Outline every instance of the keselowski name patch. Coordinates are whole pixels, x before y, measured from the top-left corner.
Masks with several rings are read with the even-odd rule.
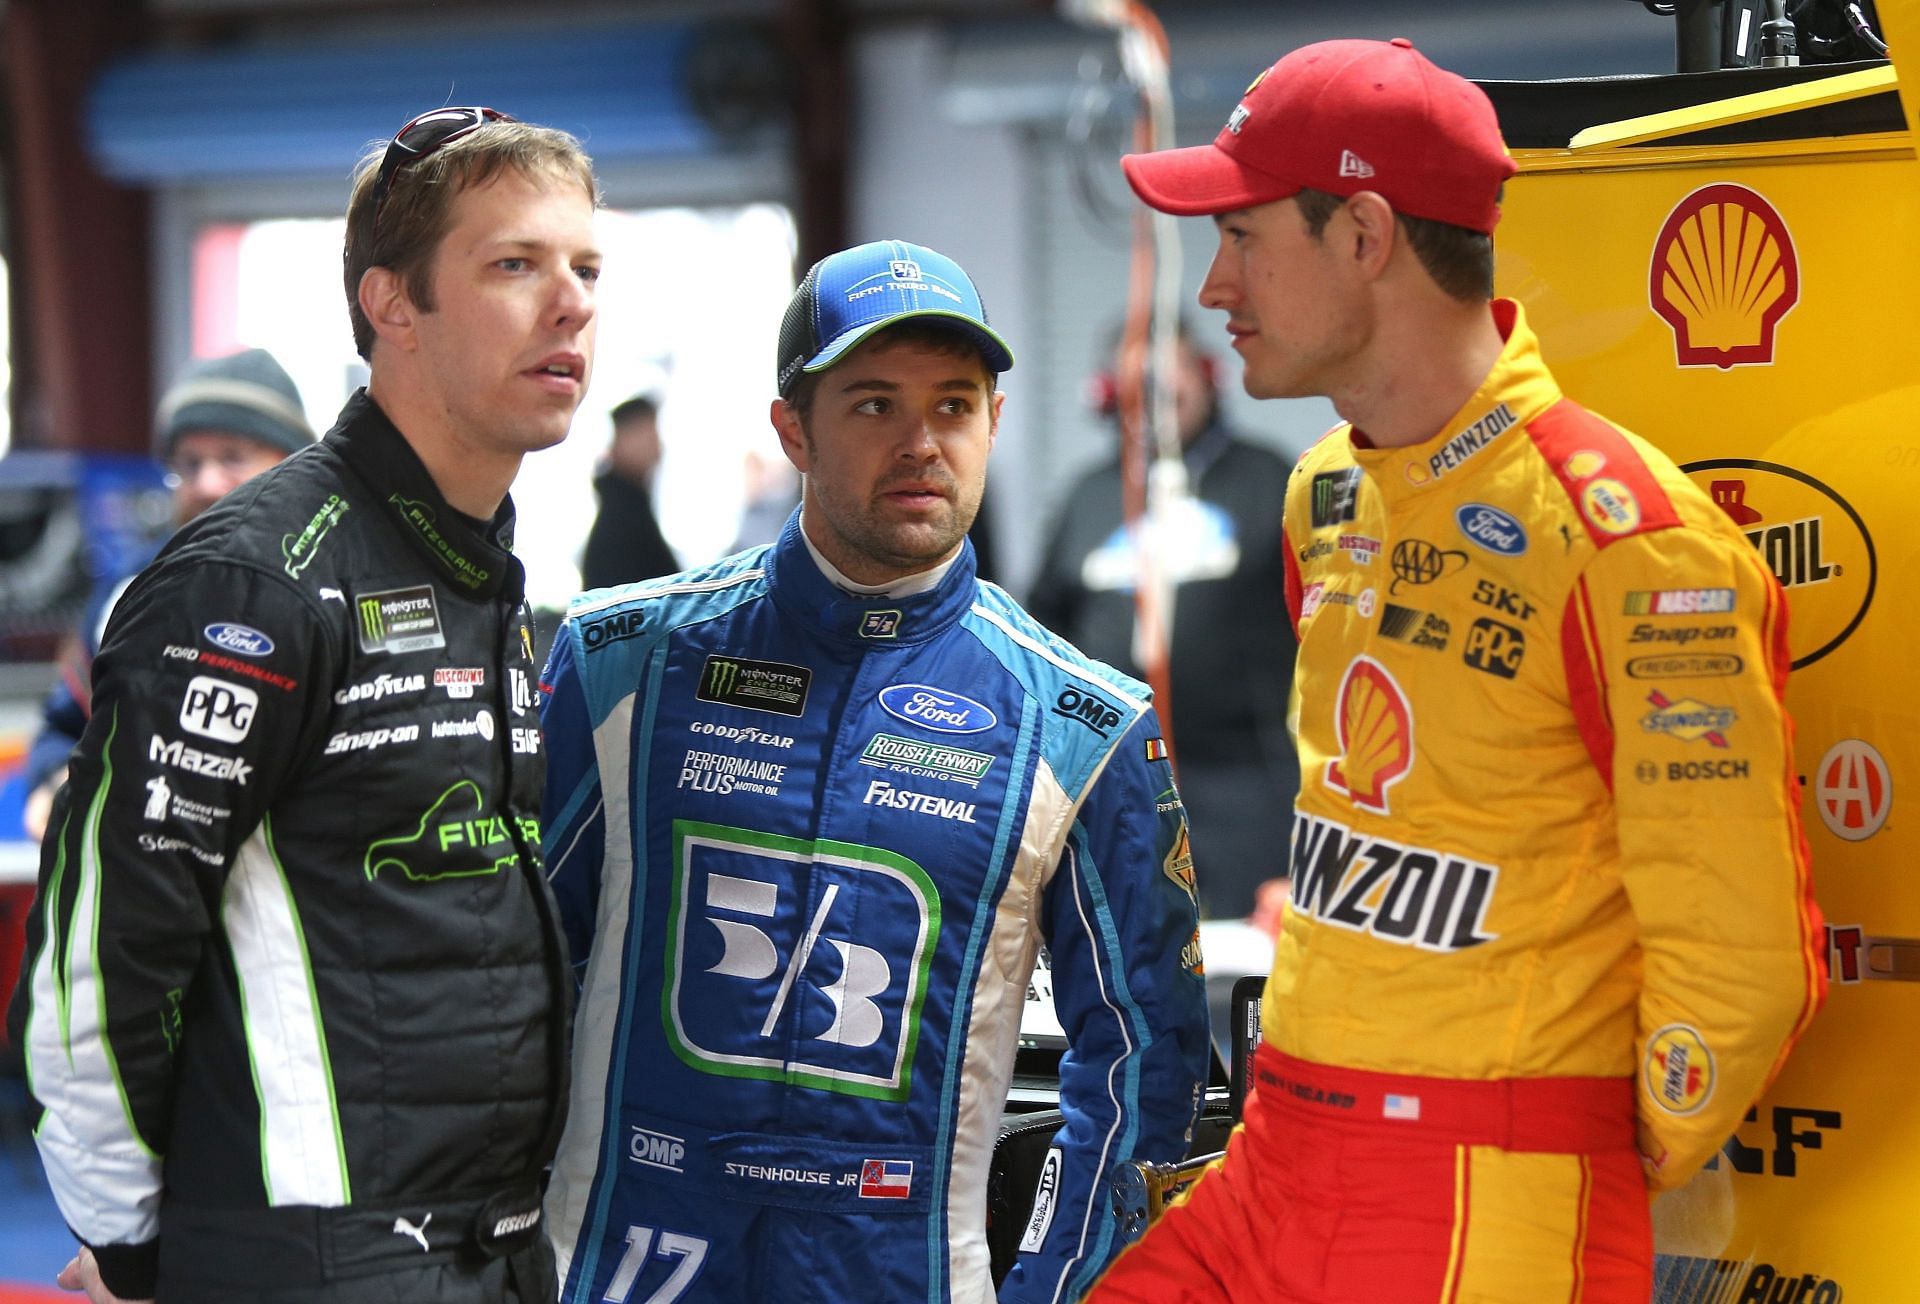
[[[1371,837],[1337,822],[1300,812],[1296,817],[1292,863],[1296,868],[1291,908],[1303,916],[1350,931],[1369,934],[1387,942],[1440,952],[1458,952],[1498,939],[1486,929],[1486,919],[1498,884],[1499,868],[1446,853]]]
[[[709,654],[704,662],[696,695],[700,701],[797,717],[804,714],[811,681],[811,670],[803,666],[715,654]]]

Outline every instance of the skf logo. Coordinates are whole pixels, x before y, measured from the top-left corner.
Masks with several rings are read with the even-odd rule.
[[[1815,780],[1816,805],[1823,823],[1833,835],[1847,841],[1864,841],[1881,831],[1891,811],[1892,780],[1885,759],[1871,744],[1859,739],[1843,739],[1828,749],[1817,766]]]
[[[1800,290],[1797,252],[1782,217],[1767,200],[1745,186],[1723,183],[1697,189],[1673,208],[1654,243],[1648,274],[1651,307],[1674,331],[1678,365],[1722,368],[1773,363],[1777,325],[1797,303]]]
[[[1651,1098],[1668,1112],[1678,1115],[1692,1114],[1702,1107],[1713,1094],[1715,1075],[1712,1055],[1695,1029],[1687,1025],[1671,1024],[1658,1030],[1648,1041],[1643,1070],[1644,1083]]]
[[[1524,633],[1516,627],[1486,618],[1477,618],[1469,629],[1463,649],[1463,660],[1469,667],[1506,679],[1514,679],[1524,659],[1526,647]]]
[[[1328,787],[1349,797],[1357,807],[1382,814],[1390,812],[1387,790],[1410,771],[1413,761],[1413,720],[1410,704],[1389,671],[1371,657],[1359,656],[1350,664],[1339,689],[1336,720],[1342,755],[1327,763],[1325,776]]]

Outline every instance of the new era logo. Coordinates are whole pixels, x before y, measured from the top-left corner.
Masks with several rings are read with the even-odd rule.
[[[890,269],[892,277],[899,280],[918,280],[922,278],[921,269],[917,262],[909,259],[890,260]]]
[[[1343,150],[1339,166],[1339,177],[1369,178],[1376,174],[1374,167],[1350,150]]]

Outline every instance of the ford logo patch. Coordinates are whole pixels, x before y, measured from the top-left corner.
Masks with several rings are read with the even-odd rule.
[[[938,732],[958,734],[978,733],[994,727],[998,719],[988,707],[968,697],[922,684],[896,684],[883,689],[878,695],[880,706],[898,719]]]
[[[249,627],[233,623],[221,622],[204,627],[203,636],[209,643],[224,650],[250,657],[264,657],[274,652],[275,644],[267,635]]]
[[[1456,509],[1456,520],[1460,529],[1468,540],[1489,551],[1504,556],[1518,556],[1526,552],[1528,544],[1526,532],[1519,521],[1503,510],[1482,503],[1467,503]]]

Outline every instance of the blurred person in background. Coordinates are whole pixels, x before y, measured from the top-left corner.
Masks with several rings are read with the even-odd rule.
[[[551,1252],[539,1223],[543,1179],[564,1115],[570,975],[540,859],[538,810],[544,771],[523,573],[511,550],[516,514],[508,492],[525,455],[564,440],[590,377],[595,331],[597,181],[576,139],[474,107],[424,113],[357,167],[347,212],[344,281],[353,336],[370,376],[321,443],[231,492],[181,530],[115,605],[95,666],[93,713],[52,810],[23,975],[8,1021],[40,1112],[34,1134],[55,1200],[83,1247],[58,1280],[94,1300],[319,1304],[428,1299],[446,1304],[547,1304],[556,1297]]]
[[[593,482],[600,506],[585,543],[582,565],[583,587],[590,590],[674,573],[680,567],[657,522],[652,497],[653,480],[661,458],[657,401],[648,395],[636,395],[621,402],[611,411],[612,437],[602,469]]]
[[[1183,1156],[1207,1067],[1206,1014],[1184,816],[1147,688],[1053,640],[999,589],[978,582],[968,541],[1003,406],[996,379],[1013,361],[965,271],[936,251],[892,240],[846,249],[815,264],[792,299],[782,325],[771,422],[804,483],[802,505],[776,542],[660,584],[576,601],[544,675],[552,880],[583,977],[573,1108],[548,1203],[568,1299],[668,1298],[691,1304],[983,1303],[995,1297],[985,1225],[988,1174],[1037,948],[1050,951],[1057,1013],[1068,1038],[1047,1190],[997,1296],[1001,1304],[1074,1301],[1120,1244],[1105,1177],[1116,1162]]]
[[[187,523],[230,491],[313,442],[314,436],[291,378],[266,349],[252,349],[189,364],[162,398],[156,414],[154,454],[166,469],[176,527]],[[37,841],[43,836],[54,793],[65,778],[67,760],[90,717],[92,663],[111,608],[132,577],[115,577],[74,635],[42,710],[42,726],[23,766],[28,792],[23,818],[28,835]]]
[[[1170,728],[1192,829],[1201,912],[1209,918],[1238,919],[1251,913],[1261,883],[1286,873],[1288,832],[1299,772],[1285,717],[1296,646],[1285,605],[1281,512],[1289,465],[1279,454],[1235,435],[1223,422],[1213,360],[1197,347],[1185,320],[1179,322],[1174,379],[1177,434],[1199,513],[1189,518],[1197,527],[1187,556],[1158,559],[1178,576],[1171,653]],[[1080,477],[1062,497],[1027,606],[1032,615],[1080,649],[1138,678],[1136,583],[1140,572],[1134,532],[1123,518],[1122,459],[1118,452]],[[1116,376],[1122,362],[1116,347],[1113,370],[1094,378],[1096,404],[1118,432]]]

